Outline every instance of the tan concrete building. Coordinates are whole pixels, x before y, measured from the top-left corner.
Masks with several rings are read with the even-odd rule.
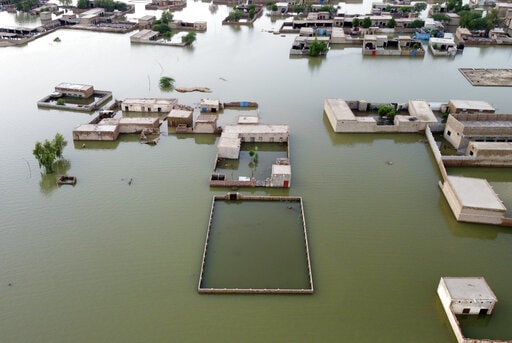
[[[73,140],[79,141],[83,140],[104,141],[113,141],[117,140],[119,133],[119,125],[105,125],[89,124],[85,124],[79,126],[73,130]]]
[[[427,102],[420,100],[410,100],[407,105],[409,115],[396,115],[392,125],[380,125],[374,116],[362,115],[356,116],[353,111],[357,109],[366,112],[368,103],[364,101],[354,101],[349,104],[345,100],[339,99],[324,99],[324,111],[332,127],[335,132],[356,133],[370,133],[387,132],[394,133],[403,132],[403,133],[424,131],[428,124],[439,123]]]
[[[441,277],[437,292],[454,334],[459,343],[510,342],[509,340],[474,339],[465,337],[461,329],[456,315],[491,315],[498,300],[496,296],[483,277]]]
[[[192,127],[193,123],[193,110],[173,109],[169,114],[167,117],[167,122],[169,127],[175,127],[179,125],[185,125],[188,127]]]
[[[122,101],[121,108],[123,112],[148,112],[165,113],[169,113],[174,107],[178,103],[177,99],[167,98],[128,98]]]
[[[495,113],[495,108],[490,104],[488,102],[475,100],[461,100],[453,99],[448,101],[448,109],[449,113],[454,114],[463,112],[466,113],[471,113],[475,112],[482,113]]]
[[[201,113],[214,112],[212,113],[219,112],[220,108],[220,102],[219,100],[211,99],[201,99],[199,106],[200,110]]]
[[[217,129],[217,115],[200,114],[196,120],[194,126],[194,132],[197,133],[214,133]]]
[[[466,156],[471,156],[477,158],[482,158],[496,160],[512,161],[512,142],[470,142],[466,151]]]
[[[104,119],[100,121],[99,125],[119,125],[119,133],[137,133],[141,132],[146,129],[150,130],[155,133],[159,132],[159,122],[158,118],[142,117],[124,117],[120,118],[110,118]]]
[[[240,138],[242,142],[287,142],[289,137],[289,129],[288,125],[264,125],[260,124],[256,125],[238,125],[226,125],[223,130],[223,133],[236,135]]]
[[[501,225],[505,217],[506,209],[502,202],[487,181],[488,180],[482,179],[453,176],[447,176],[444,182],[439,184],[454,215],[458,221],[471,222],[486,224]]]
[[[444,131],[444,137],[451,145],[457,149],[466,148],[471,141],[504,142],[512,141],[512,115],[506,114],[501,114],[470,113],[466,114],[449,114]]]
[[[61,93],[65,96],[74,97],[87,98],[91,97],[94,93],[94,86],[90,85],[77,84],[64,82],[59,84],[59,85],[55,87],[55,91]]]

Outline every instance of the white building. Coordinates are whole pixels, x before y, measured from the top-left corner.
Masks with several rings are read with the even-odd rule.
[[[466,338],[461,329],[456,315],[491,315],[497,302],[497,298],[483,277],[442,277],[438,286],[437,292],[456,338],[459,343],[509,342],[511,341],[480,339]]]
[[[122,101],[121,108],[123,112],[147,112],[168,113],[172,110],[177,103],[177,99],[165,98],[128,98]]]
[[[264,125],[260,124],[256,125],[238,125],[226,125],[223,132],[231,134],[235,134],[241,138],[242,142],[287,142],[289,137],[289,130],[288,125]]]

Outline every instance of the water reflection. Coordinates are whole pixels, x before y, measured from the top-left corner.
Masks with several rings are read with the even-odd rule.
[[[48,195],[52,192],[59,187],[57,183],[57,178],[61,175],[66,175],[68,171],[71,167],[71,162],[65,159],[62,159],[55,162],[54,167],[55,172],[51,174],[41,173],[41,179],[39,183],[41,192],[46,195]]]

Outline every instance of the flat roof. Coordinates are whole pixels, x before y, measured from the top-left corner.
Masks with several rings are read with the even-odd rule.
[[[146,15],[138,19],[141,20],[146,21],[154,19],[156,19],[156,17],[152,15]]]
[[[192,110],[174,109],[173,108],[167,117],[170,118],[186,118],[190,117],[193,113],[193,111]]]
[[[487,102],[483,101],[475,100],[468,100],[450,99],[449,101],[449,105],[450,103],[457,108],[469,110],[473,110],[486,111],[490,110],[495,111],[495,108]],[[432,37],[431,40],[433,39]]]
[[[217,116],[216,115],[208,114],[200,114],[196,120],[196,122],[213,122],[217,120]]]
[[[422,100],[410,100],[408,105],[409,111],[410,116],[415,116],[422,121],[433,122],[437,122],[437,119],[434,114],[429,105],[426,101]]]
[[[125,124],[153,124],[158,123],[159,119],[158,118],[150,117],[123,117],[119,119],[119,123],[120,125]]]
[[[79,84],[64,82],[63,82],[58,85],[54,88],[61,88],[70,90],[74,90],[85,91],[93,87],[92,85]]]
[[[138,104],[151,105],[160,104],[164,105],[168,105],[177,103],[177,99],[173,98],[127,98],[122,101],[122,105]]]
[[[224,126],[223,132],[229,133],[250,134],[256,134],[260,133],[262,134],[275,133],[288,134],[289,129],[287,125],[243,125],[232,124]]]
[[[501,201],[488,182],[484,179],[454,176],[448,176],[448,179],[453,189],[463,206],[467,207],[478,208],[501,211],[506,211],[506,208]]]
[[[512,142],[477,142],[471,141],[470,144],[480,150],[507,151],[512,151]]]
[[[483,277],[442,277],[441,279],[445,284],[451,298],[454,299],[482,299],[498,301],[496,296]]]
[[[338,120],[354,120],[356,119],[352,111],[344,100],[340,99],[325,99],[325,102],[327,106],[329,106],[337,121]]]
[[[114,132],[116,131],[118,126],[116,125],[103,125],[89,124],[85,124],[79,126],[74,129],[74,131],[87,132],[96,132],[100,131],[101,132]]]
[[[284,174],[291,175],[291,166],[289,165],[285,165],[273,164],[272,167],[272,175],[277,174]]]
[[[131,38],[133,39],[148,40],[153,37],[158,35],[159,34],[158,32],[147,29],[144,29],[132,35]]]
[[[239,116],[238,119],[238,124],[258,124],[259,122],[259,117],[257,116]]]
[[[212,99],[201,99],[201,100],[200,104],[204,104],[218,106],[220,102],[218,101],[220,100]]]

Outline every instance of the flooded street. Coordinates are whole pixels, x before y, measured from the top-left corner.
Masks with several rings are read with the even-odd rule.
[[[373,102],[405,102],[412,98],[444,103],[450,99],[488,100],[501,113],[512,113],[511,87],[472,87],[457,68],[511,68],[512,48],[470,48],[453,58],[406,58],[362,56],[361,47],[333,47],[325,58],[289,58],[289,50],[295,36],[268,33],[281,24],[264,15],[251,27],[221,26],[221,21],[230,12],[226,6],[190,1],[185,9],[174,14],[175,19],[208,21],[208,29],[188,48],[130,44],[129,34],[112,34],[62,29],[21,47],[0,48],[1,95],[0,176],[0,342],[313,342],[456,342],[435,291],[441,276],[484,276],[500,302],[487,324],[467,322],[468,337],[512,339],[510,320],[512,316],[511,229],[456,222],[438,184],[440,176],[424,136],[417,134],[386,135],[334,134],[322,112],[324,98],[363,99]],[[203,295],[196,293],[212,197],[227,191],[208,187],[216,152],[216,136],[169,135],[165,127],[156,147],[139,143],[137,135],[123,135],[115,142],[72,142],[72,129],[93,119],[92,114],[40,109],[35,104],[62,82],[89,84],[100,90],[112,90],[114,100],[135,97],[171,97],[196,108],[202,98],[258,102],[260,123],[290,125],[291,189],[242,189],[250,195],[294,195],[303,197],[315,291],[313,295]],[[78,177],[76,186],[56,186],[55,175],[43,176],[32,154],[35,142],[53,138],[58,131],[68,140],[58,172]],[[478,170],[448,169],[449,174],[487,177],[510,211],[512,205],[511,168]],[[161,76],[174,77],[176,87],[209,87],[212,94],[161,92],[158,83]],[[227,110],[219,115],[219,125],[233,124],[243,111]],[[132,19],[161,12],[144,10],[144,3],[137,3]],[[13,25],[13,15],[0,12],[1,25]]]

